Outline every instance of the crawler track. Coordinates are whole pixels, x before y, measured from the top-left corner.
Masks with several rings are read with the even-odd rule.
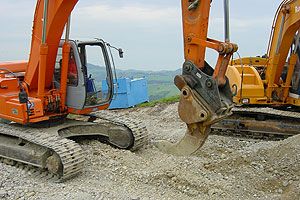
[[[291,111],[281,110],[275,108],[267,107],[235,107],[233,110],[233,115],[229,119],[225,119],[217,123],[212,126],[212,134],[241,137],[247,138],[269,140],[281,140],[286,138],[300,133],[300,113]]]
[[[104,131],[108,127],[119,128],[120,132],[125,129],[125,132],[132,134],[133,142],[128,142],[129,146],[125,148],[132,151],[136,151],[148,143],[148,133],[146,128],[142,121],[127,116],[105,111],[97,111],[86,116],[87,118],[92,120],[86,121],[78,119],[76,120],[69,119],[67,123],[58,125],[49,129],[27,127],[15,124],[8,124],[0,123],[0,151],[0,161],[12,165],[27,169],[38,176],[54,180],[60,182],[73,177],[80,173],[82,171],[85,159],[84,154],[79,144],[68,138],[68,134],[64,135],[60,133],[68,133],[68,129],[77,126],[81,128],[75,135],[83,137],[87,136],[91,133],[82,131],[82,128],[94,126],[100,126],[105,120]],[[100,137],[102,135],[107,136],[106,133],[99,133]],[[10,145],[7,145],[7,140]]]
[[[18,138],[18,140],[23,140],[27,143],[33,143],[37,145],[41,148],[47,149],[50,154],[48,158],[52,155],[57,155],[60,160],[60,169],[56,173],[48,172],[57,178],[57,181],[62,181],[70,178],[76,175],[81,171],[83,167],[84,157],[81,147],[73,141],[68,139],[46,133],[35,128],[23,127],[5,124],[1,124],[0,129],[1,135],[4,135]],[[34,167],[39,168],[41,172],[47,171],[47,162],[46,158],[41,164],[34,163],[30,163],[30,161],[22,160],[12,157],[5,155],[0,155],[3,157],[12,161],[16,161],[23,164]]]
[[[134,138],[134,143],[130,149],[131,151],[135,151],[148,144],[149,140],[148,132],[146,127],[142,121],[134,118],[119,114],[107,111],[100,111],[93,113],[89,114],[89,116],[91,116],[105,120],[110,122],[116,125],[123,126],[124,126],[131,130],[132,134]]]

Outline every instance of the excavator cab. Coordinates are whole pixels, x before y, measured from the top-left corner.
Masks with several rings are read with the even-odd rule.
[[[103,40],[89,41],[76,41],[70,40],[71,49],[69,57],[68,73],[67,78],[67,91],[66,104],[69,108],[77,110],[89,109],[90,108],[107,105],[111,102],[113,94],[113,78],[111,66],[106,44]],[[61,40],[56,59],[54,78],[55,88],[59,90],[60,77],[62,58],[62,46],[65,40]],[[102,90],[102,81],[104,80],[108,86],[108,91],[104,94]]]

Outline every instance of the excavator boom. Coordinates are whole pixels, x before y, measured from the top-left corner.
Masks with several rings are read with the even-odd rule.
[[[58,48],[63,31],[66,24],[72,11],[78,0],[54,0],[38,0],[36,6],[34,18],[31,43],[31,47],[29,59],[26,70],[24,81],[29,85],[30,89],[37,89],[39,82],[44,82],[45,87],[48,88],[52,83],[52,79],[54,71],[54,67]],[[46,61],[45,65],[41,67],[42,63],[40,61],[41,53],[47,53],[44,54]],[[39,73],[40,69],[42,69],[47,72],[41,76]],[[46,9],[48,14],[44,16]],[[43,39],[45,46],[41,47],[42,43],[43,45]],[[42,50],[47,52],[41,52]],[[46,21],[44,20],[46,16]]]

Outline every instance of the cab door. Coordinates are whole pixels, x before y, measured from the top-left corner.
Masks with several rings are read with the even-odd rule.
[[[69,58],[69,62],[67,80],[67,85],[66,102],[66,106],[70,108],[79,109],[83,109],[86,97],[86,89],[84,80],[84,76],[82,72],[82,66],[77,46],[75,42],[74,41],[70,41],[71,46],[71,50]]]
[[[112,74],[109,57],[107,53],[106,47],[104,42],[102,41],[76,42],[71,40],[70,43],[71,47],[71,51],[69,57],[69,61],[67,81],[66,106],[73,109],[80,110],[88,108],[95,107],[108,104],[111,102],[113,91]],[[55,88],[60,89],[60,75],[62,56],[62,48],[60,47],[58,50],[55,68],[54,78],[54,82]],[[103,94],[102,87],[102,82],[104,81],[110,86],[107,94]],[[61,41],[61,46],[64,41]]]
[[[85,95],[84,109],[98,106],[110,104],[113,94],[113,79],[110,61],[105,42],[101,40],[92,41],[80,42],[77,43],[81,62],[82,66],[82,70],[86,94]],[[102,84],[108,85],[108,91],[103,91]]]

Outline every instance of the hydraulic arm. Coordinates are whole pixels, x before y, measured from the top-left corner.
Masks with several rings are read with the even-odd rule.
[[[168,153],[179,155],[187,155],[193,153],[203,145],[210,132],[210,126],[218,121],[231,115],[232,103],[232,95],[228,80],[225,76],[226,69],[230,58],[237,49],[237,45],[229,42],[228,28],[226,31],[226,41],[222,42],[207,38],[209,14],[211,1],[187,0],[182,0],[182,8],[184,47],[185,62],[183,63],[182,75],[176,76],[174,82],[178,89],[181,91],[178,109],[179,116],[187,125],[187,130],[183,139],[175,144],[164,141],[158,141],[156,145],[161,150]],[[214,70],[204,61],[206,47],[216,50],[219,54],[218,60]],[[228,1],[225,1],[225,17],[228,13]],[[227,28],[228,20],[225,20]]]

